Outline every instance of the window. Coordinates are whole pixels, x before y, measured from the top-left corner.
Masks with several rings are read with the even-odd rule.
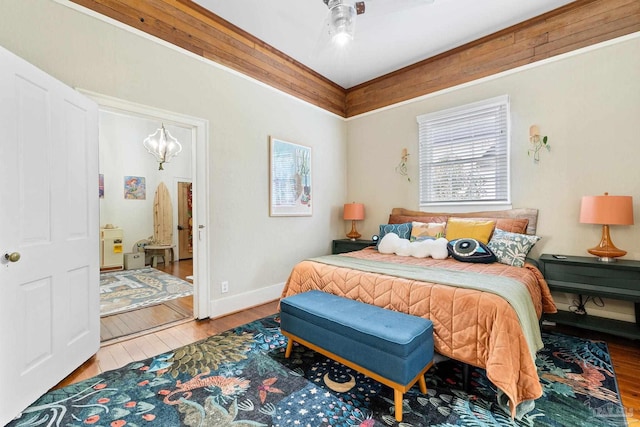
[[[419,154],[420,206],[451,204],[510,204],[509,174],[509,99],[507,95],[464,106],[423,115],[417,117],[419,128]]]

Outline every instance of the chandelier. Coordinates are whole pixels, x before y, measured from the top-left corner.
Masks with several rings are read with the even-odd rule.
[[[163,170],[163,164],[170,162],[170,160],[181,152],[182,148],[181,144],[165,129],[163,123],[162,126],[154,133],[148,136],[143,142],[144,147],[154,156],[159,163],[159,170]]]

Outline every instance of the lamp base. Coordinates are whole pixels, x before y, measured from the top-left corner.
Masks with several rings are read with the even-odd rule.
[[[588,250],[589,253],[593,255],[598,256],[598,261],[603,262],[615,262],[617,257],[625,256],[627,252],[616,247],[611,240],[609,232],[609,225],[603,225],[601,241],[598,245]]]
[[[599,262],[608,263],[612,263],[617,262],[617,258],[609,257],[598,257],[597,260]]]
[[[354,220],[352,220],[352,228],[351,230],[346,236],[353,241],[354,241],[360,238],[362,236],[361,235],[356,229],[356,221]]]

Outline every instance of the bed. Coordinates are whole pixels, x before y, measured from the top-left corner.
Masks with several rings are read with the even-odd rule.
[[[534,263],[526,262],[522,268],[499,263],[483,264],[460,262],[450,258],[440,260],[379,253],[375,247],[354,252],[302,261],[294,267],[282,293],[284,297],[311,290],[319,290],[382,307],[430,319],[434,325],[434,342],[436,351],[443,355],[486,370],[488,377],[498,389],[498,403],[507,406],[513,417],[521,410],[525,412],[542,393],[535,363],[536,344],[532,344],[522,320],[522,315],[514,309],[513,302],[498,294],[482,290],[482,286],[462,287],[434,277],[431,272],[453,276],[463,275],[481,285],[483,281],[501,283],[503,296],[523,287],[528,293],[536,321],[540,319],[543,313],[553,313],[557,311],[546,282]],[[450,216],[471,218],[494,219],[496,228],[513,230],[518,229],[530,235],[536,234],[537,210],[525,209],[460,214],[426,213],[396,208],[390,213],[389,224],[397,224],[415,221],[426,222],[447,221]],[[539,328],[536,322],[534,331],[539,335]]]

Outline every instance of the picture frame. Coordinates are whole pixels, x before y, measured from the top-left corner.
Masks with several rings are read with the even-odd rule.
[[[146,182],[145,177],[133,176],[124,176],[124,199],[133,200],[146,200]]]
[[[270,195],[269,216],[312,216],[312,151],[310,147],[282,140],[274,137],[269,137],[269,143],[270,177],[269,175]]]
[[[99,174],[99,198],[102,199],[104,198],[104,174]]]

